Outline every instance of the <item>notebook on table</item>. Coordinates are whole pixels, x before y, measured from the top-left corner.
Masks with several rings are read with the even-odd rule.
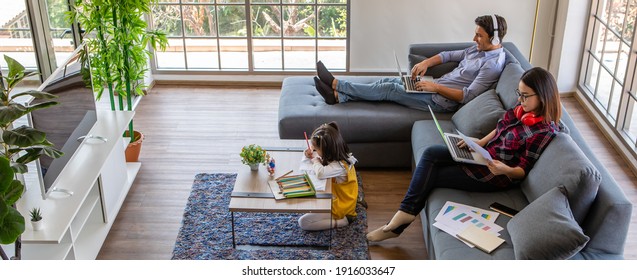
[[[431,113],[432,117],[439,132],[455,161],[459,162],[482,165],[487,165],[487,162],[492,160],[492,159],[488,152],[478,145],[471,139],[463,135],[443,132],[443,131],[433,111],[429,105],[428,108]],[[468,144],[467,147],[461,148],[457,146],[457,145],[460,140],[464,140]],[[467,148],[471,146],[471,149]]]
[[[416,80],[411,80],[411,75],[407,74],[402,74],[401,68],[397,57],[395,52],[394,51],[394,55],[397,67],[398,73],[399,78],[401,79],[406,92],[411,93],[432,93],[432,92],[420,90],[417,90],[415,84],[419,81],[429,81],[433,82],[433,80],[434,80],[432,76],[418,76]]]

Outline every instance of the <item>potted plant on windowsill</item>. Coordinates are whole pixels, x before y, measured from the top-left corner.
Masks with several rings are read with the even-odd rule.
[[[23,66],[15,60],[5,55],[4,57],[8,67],[8,73],[5,77],[0,71],[0,192],[0,244],[14,244],[15,254],[13,259],[21,259],[21,235],[25,229],[25,219],[15,206],[25,190],[24,183],[20,175],[28,172],[27,164],[45,155],[54,158],[58,158],[64,154],[53,147],[52,143],[47,141],[45,133],[27,126],[13,127],[13,123],[17,120],[35,110],[46,108],[59,103],[50,99],[58,98],[51,94],[32,90],[12,95],[11,92],[24,78],[39,74],[35,72],[27,72]],[[15,100],[23,96],[31,96],[43,101],[39,103],[30,104],[26,105]],[[5,260],[10,259],[0,246],[0,257]]]
[[[86,1],[76,0],[73,10],[68,13],[70,21],[77,21],[86,31],[88,52],[94,88],[98,101],[104,92],[108,94],[112,110],[133,110],[133,95],[144,95],[145,88],[144,79],[151,52],[147,51],[148,46],[164,50],[168,43],[166,36],[163,32],[147,30],[147,23],[143,18],[145,13],[149,13],[156,0],[116,0]],[[127,161],[137,161],[141,147],[141,142],[144,138],[142,133],[134,130],[132,121],[125,136],[132,135],[127,153]],[[136,156],[128,153],[136,151]]]

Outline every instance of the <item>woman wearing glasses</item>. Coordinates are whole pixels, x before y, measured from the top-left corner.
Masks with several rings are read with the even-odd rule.
[[[520,105],[505,112],[493,131],[476,142],[488,151],[493,159],[487,166],[458,163],[453,160],[447,147],[443,145],[433,145],[425,150],[415,170],[408,190],[398,210],[389,223],[369,233],[366,238],[370,241],[380,241],[399,236],[424,207],[428,196],[434,188],[451,188],[465,190],[490,192],[515,187],[526,176],[549,143],[554,138],[561,115],[561,104],[556,83],[552,75],[544,69],[537,67],[525,72],[522,76],[516,91]],[[466,143],[462,142],[458,146],[465,147]]]

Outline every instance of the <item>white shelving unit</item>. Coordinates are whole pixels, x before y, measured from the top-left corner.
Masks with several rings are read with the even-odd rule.
[[[54,259],[58,260],[69,259],[95,259],[140,168],[142,163],[126,163],[124,153],[125,145],[122,136],[128,124],[134,116],[134,112],[124,111],[98,111],[97,122],[89,134],[109,139],[105,142],[83,143],[66,166],[52,186],[74,192],[71,196],[61,193],[55,193],[44,200],[39,191],[33,188],[26,192],[17,204],[18,209],[27,220],[25,231],[22,235],[22,260],[34,259],[39,260]],[[39,207],[43,213],[45,228],[39,231],[33,231],[28,220],[28,212],[34,207]],[[11,246],[6,246],[4,251],[13,252]]]

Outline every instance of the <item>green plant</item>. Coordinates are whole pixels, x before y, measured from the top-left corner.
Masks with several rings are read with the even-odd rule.
[[[42,220],[42,216],[41,213],[40,208],[35,207],[31,209],[29,213],[31,218],[31,221],[36,222]]]
[[[89,35],[84,39],[87,43],[89,60],[97,99],[101,98],[102,94],[107,89],[112,110],[132,110],[132,95],[143,95],[146,86],[143,82],[151,52],[147,50],[147,46],[164,50],[168,43],[165,33],[157,31],[147,31],[147,23],[142,16],[151,11],[151,6],[158,0],[76,0],[74,9],[68,13],[68,21],[78,21]],[[133,124],[132,121],[129,125],[129,135],[133,135]],[[118,102],[118,106],[115,105],[115,98]],[[126,108],[124,104],[124,96],[126,100]]]
[[[243,164],[249,164],[247,165],[253,164],[266,163],[266,158],[267,152],[263,148],[258,145],[254,144],[249,144],[251,145],[244,146],[241,151],[240,154],[242,161]]]
[[[11,91],[25,78],[39,74],[35,72],[27,72],[23,66],[15,60],[5,55],[4,57],[8,67],[8,73],[5,77],[0,71],[0,86],[2,90],[0,96],[0,129],[2,133],[0,139],[0,244],[9,244],[16,243],[15,258],[20,259],[20,236],[24,231],[24,217],[15,208],[15,204],[21,197],[24,191],[24,183],[16,176],[28,172],[27,164],[44,155],[54,158],[60,157],[63,153],[53,147],[53,144],[47,141],[45,133],[24,125],[16,128],[12,127],[14,122],[32,111],[56,105],[58,102],[52,101],[56,96],[48,93],[32,90],[12,95]],[[15,100],[29,95],[43,102],[26,105]],[[3,259],[9,259],[1,247],[0,254]]]

